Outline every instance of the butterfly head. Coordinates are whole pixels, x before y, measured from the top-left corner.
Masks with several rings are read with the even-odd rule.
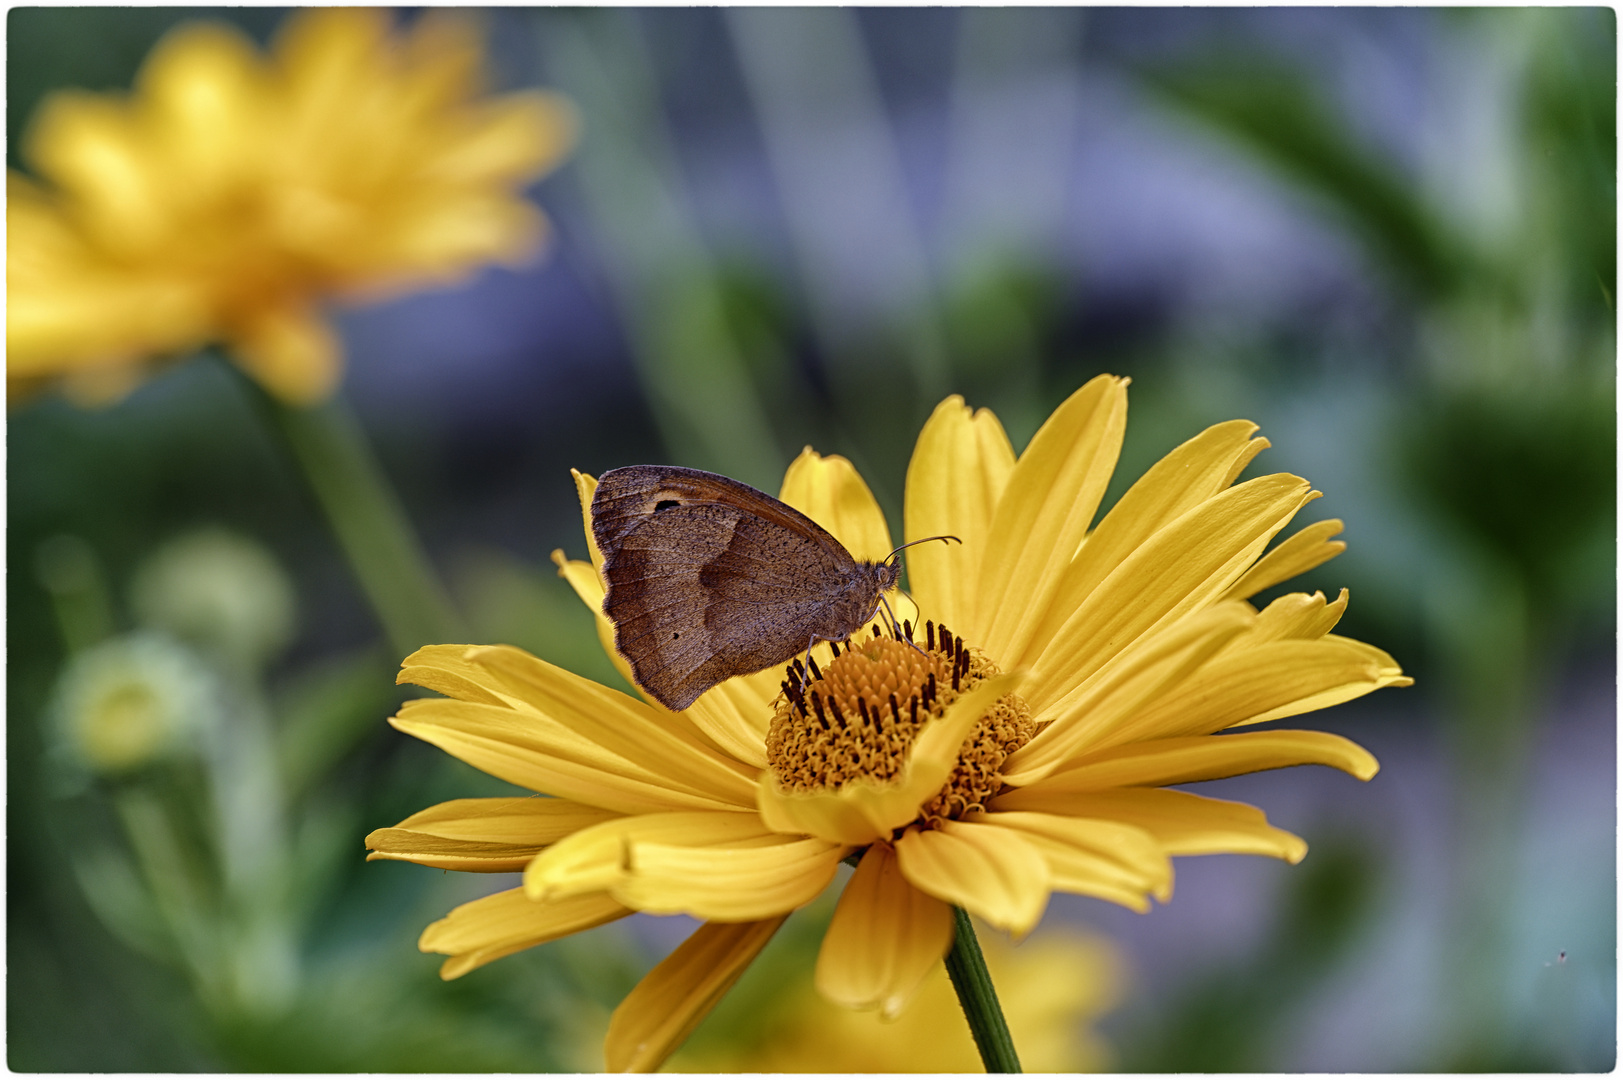
[[[895,548],[882,562],[865,562],[860,564],[861,571],[869,576],[872,588],[870,605],[866,613],[859,621],[859,625],[871,618],[877,613],[886,593],[897,585],[902,572],[901,552],[908,547],[935,540],[963,542],[954,536],[936,536],[913,541]]]
[[[872,571],[876,598],[895,587],[901,576],[902,567],[899,558],[894,554],[884,562],[872,564]]]

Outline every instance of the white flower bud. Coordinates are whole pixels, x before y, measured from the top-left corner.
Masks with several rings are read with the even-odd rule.
[[[295,623],[295,599],[290,581],[273,556],[259,542],[216,526],[178,536],[153,553],[137,571],[131,590],[132,607],[137,620],[250,670],[273,658],[292,639]]]
[[[96,773],[125,772],[170,755],[189,752],[195,747],[201,732],[216,721],[220,707],[215,677],[199,658],[177,642],[154,633],[136,633],[114,638],[73,656],[59,678],[52,712],[59,753]]]

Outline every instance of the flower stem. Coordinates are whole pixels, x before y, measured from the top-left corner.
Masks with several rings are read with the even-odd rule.
[[[402,657],[426,644],[465,640],[460,621],[354,416],[339,399],[305,409],[289,406],[254,385],[253,392],[301,466],[395,652]]]
[[[968,914],[961,908],[954,906],[956,932],[954,942],[946,958],[946,968],[988,1073],[1018,1073],[1022,1070]]]

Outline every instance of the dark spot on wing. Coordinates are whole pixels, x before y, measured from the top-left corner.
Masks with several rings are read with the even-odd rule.
[[[658,501],[654,507],[655,513],[679,506],[680,504],[677,500],[667,499]]]

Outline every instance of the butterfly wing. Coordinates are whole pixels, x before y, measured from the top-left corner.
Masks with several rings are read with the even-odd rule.
[[[807,646],[812,637],[844,636],[850,629],[830,626],[832,605],[848,591],[859,567],[839,542],[801,513],[754,489],[719,475],[672,467],[636,466],[604,473],[593,500],[593,532],[603,556],[608,589],[603,609],[616,627],[616,648],[629,660],[638,683],[669,708],[682,709],[717,682],[783,662]]]

